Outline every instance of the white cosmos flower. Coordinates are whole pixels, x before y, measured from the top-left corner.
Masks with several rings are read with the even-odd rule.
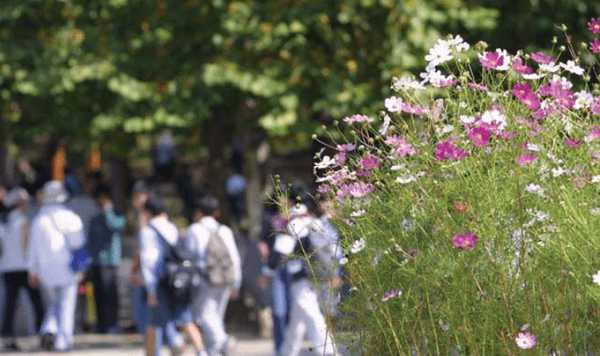
[[[543,74],[533,73],[531,74],[522,74],[522,77],[527,80],[533,80],[540,79],[546,76],[546,74]]]
[[[389,128],[391,122],[391,118],[387,115],[385,115],[385,116],[383,119],[383,124],[381,128],[380,128],[378,132],[382,135],[386,135],[387,132]]]
[[[561,68],[553,62],[551,63],[541,63],[539,66],[540,70],[547,72],[551,72],[552,73],[556,72]]]
[[[350,214],[351,217],[359,217],[365,214],[366,212],[366,210],[364,209],[359,210],[355,211]]]
[[[354,254],[358,253],[359,252],[366,246],[365,242],[363,238],[360,239],[355,241],[352,246],[351,248],[351,252]]]
[[[562,63],[558,65],[571,73],[572,73],[580,76],[584,74],[584,69],[581,67],[577,66],[573,60],[569,60],[566,64]]]
[[[591,182],[594,183],[599,183],[600,181],[600,175],[595,175],[597,176],[593,176],[591,179]]]
[[[459,120],[462,124],[466,125],[474,123],[475,119],[475,117],[471,116],[464,115],[460,115]]]
[[[528,143],[527,145],[527,149],[531,151],[536,151],[536,152],[541,150],[540,146],[536,145],[537,144]]]
[[[559,168],[555,168],[551,169],[551,170],[553,177],[558,177],[566,173],[564,169],[561,167],[557,167]]]
[[[438,40],[438,42],[429,50],[429,54],[425,56],[425,60],[431,65],[436,66],[453,59],[449,45],[446,41]]]
[[[337,163],[335,159],[333,158],[331,158],[327,155],[323,157],[322,161],[315,164],[315,167],[319,169],[325,169],[331,166],[335,166]]]
[[[589,107],[593,100],[593,97],[591,93],[582,90],[582,91],[575,93],[575,95],[577,98],[574,105],[573,104],[573,108],[577,110]]]
[[[539,195],[540,197],[544,197],[544,189],[539,185],[531,183],[526,187],[526,191],[532,193]]]
[[[396,97],[397,96],[393,96],[389,98],[385,98],[384,105],[388,111],[393,113],[396,112],[400,112],[402,108],[403,101],[402,98]]]
[[[597,273],[596,271],[596,275],[595,273],[592,278],[593,278],[593,282],[599,285],[600,285],[600,271],[598,271]]]
[[[501,113],[500,111],[496,110],[489,110],[484,113],[481,118],[481,121],[488,124],[499,124],[498,128],[501,132],[506,126],[506,116]]]
[[[401,184],[407,184],[416,180],[415,176],[411,175],[406,176],[405,174],[405,176],[401,176],[396,178],[396,181]]]
[[[393,80],[391,88],[396,91],[411,89],[419,89],[421,90],[425,88],[420,82],[416,81],[413,80],[407,77],[403,77],[403,78]]]

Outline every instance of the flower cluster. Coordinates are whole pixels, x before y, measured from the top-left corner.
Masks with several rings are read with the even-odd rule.
[[[580,54],[567,59],[566,52],[539,51],[510,53],[504,49],[485,50],[485,46],[468,44],[459,35],[437,41],[426,56],[427,68],[417,77],[394,78],[391,87],[395,93],[384,100],[380,117],[354,115],[343,119],[350,131],[347,142],[324,142],[327,148],[318,155],[314,168],[319,193],[340,205],[342,213],[337,225],[345,238],[345,267],[351,272],[357,311],[365,318],[384,314],[402,335],[412,335],[417,329],[426,334],[415,336],[410,348],[429,342],[448,347],[446,355],[460,348],[456,340],[482,340],[490,354],[506,353],[506,335],[512,335],[512,348],[527,349],[565,339],[554,351],[579,342],[563,337],[564,319],[574,313],[581,316],[600,299],[600,271],[591,276],[600,266],[593,257],[600,253],[594,234],[600,227],[600,153],[600,92],[587,81],[594,71],[581,65]],[[573,320],[568,326],[572,335],[589,333],[589,324]],[[600,19],[592,19],[588,25],[593,34],[600,34]],[[440,320],[441,334],[429,335],[432,320]],[[395,319],[407,310],[418,310],[418,316]],[[591,52],[600,53],[599,39],[590,44]],[[521,319],[532,331],[518,330],[516,324]],[[463,349],[477,350],[481,345],[474,343]],[[369,313],[373,307],[381,308],[381,313]],[[584,341],[578,352],[584,354],[586,345]],[[400,295],[404,291],[398,302],[387,302]],[[393,310],[401,304],[405,311]]]

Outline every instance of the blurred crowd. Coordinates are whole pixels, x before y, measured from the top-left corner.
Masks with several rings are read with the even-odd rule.
[[[333,213],[331,204],[314,202],[308,187],[302,183],[275,186],[265,195],[264,214],[258,240],[241,239],[238,229],[227,226],[221,219],[222,207],[227,208],[234,224],[239,223],[246,210],[244,195],[246,184],[240,165],[234,165],[233,173],[224,183],[228,201],[222,203],[210,193],[197,194],[189,189],[189,183],[182,185],[187,226],[176,226],[159,188],[161,184],[175,182],[177,152],[170,133],[166,131],[157,143],[154,154],[154,177],[132,183],[126,197],[117,198],[129,201],[125,212],[115,204],[114,189],[101,173],[99,155],[91,155],[88,161],[87,173],[81,183],[67,166],[65,152],[57,148],[35,169],[25,159],[18,161],[19,181],[11,186],[0,186],[0,267],[6,296],[2,313],[2,347],[7,350],[19,351],[13,325],[20,290],[26,291],[34,310],[35,328],[40,338],[40,347],[45,350],[63,351],[73,348],[73,337],[80,310],[95,309],[91,331],[110,334],[128,332],[119,323],[119,271],[123,266],[123,243],[126,232],[134,237],[136,249],[127,272],[133,307],[133,323],[137,331],[145,335],[147,355],[158,355],[163,343],[176,355],[193,350],[203,356],[228,355],[235,346],[235,340],[225,323],[227,307],[243,293],[252,294],[256,302],[263,337],[273,337],[277,356],[298,356],[303,336],[308,335],[316,355],[333,355],[336,351],[330,330],[341,315],[336,306],[344,292],[342,257],[337,231],[329,221]],[[176,300],[164,280],[177,252],[186,250],[201,276],[188,303]],[[224,263],[224,283],[214,282],[215,251],[220,251]],[[258,266],[258,273],[251,273],[252,266]]]

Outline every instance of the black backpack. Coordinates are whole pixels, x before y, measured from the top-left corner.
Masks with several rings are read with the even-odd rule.
[[[176,305],[191,305],[199,293],[202,281],[202,272],[198,264],[199,260],[196,254],[191,251],[183,239],[179,239],[175,245],[171,245],[157,229],[151,225],[149,225],[163,240],[167,245],[167,252],[165,258],[163,272],[159,281],[159,286],[165,293],[169,301]]]

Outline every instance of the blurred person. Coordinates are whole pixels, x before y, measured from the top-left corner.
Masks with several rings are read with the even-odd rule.
[[[149,308],[148,321],[146,327],[146,352],[148,356],[159,356],[162,345],[162,334],[169,320],[173,320],[176,325],[180,325],[193,343],[199,356],[209,356],[204,349],[202,337],[197,327],[192,320],[192,310],[190,305],[178,305],[168,300],[167,295],[159,284],[163,271],[165,260],[169,245],[174,246],[179,238],[178,228],[168,219],[162,200],[155,196],[151,196],[144,204],[144,213],[148,218],[148,224],[140,229],[140,257],[142,274],[147,291],[147,301]]]
[[[259,287],[263,289],[267,287],[269,277],[270,278],[271,296],[271,312],[273,324],[273,334],[275,345],[275,349],[279,351],[283,343],[285,334],[292,308],[292,302],[291,285],[286,267],[284,261],[280,261],[273,272],[267,266],[263,267],[263,274],[258,281]],[[272,191],[265,203],[265,207],[264,212],[260,236],[259,249],[263,258],[266,263],[274,252],[275,237],[279,233],[285,231],[287,223],[287,219],[280,213],[280,208],[287,204],[287,198],[284,194],[279,197],[279,201],[274,201],[275,197],[270,197],[273,193]],[[283,193],[286,189],[285,185],[280,185],[278,193]]]
[[[147,301],[147,293],[141,273],[141,260],[139,248],[137,248],[133,259],[130,274],[130,283],[133,287],[134,323],[139,332],[144,333],[146,328],[148,315],[150,310]],[[134,216],[135,220],[135,236],[139,236],[139,232],[148,222],[147,215],[143,213],[145,203],[151,195],[149,188],[143,180],[138,180],[133,184],[131,202],[135,212]],[[171,349],[174,355],[179,355],[185,351],[185,341],[178,331],[173,320],[168,320],[165,326],[162,340],[156,340],[156,344],[155,348],[159,350],[163,343],[167,344]]]
[[[7,209],[5,201],[7,193],[7,191],[6,187],[1,184],[0,185],[0,219],[2,219],[5,215],[6,214],[8,209]]]
[[[188,242],[191,250],[197,253],[200,261],[200,267],[206,274],[210,273],[209,268],[210,249],[209,243],[212,238],[220,238],[228,253],[231,264],[232,282],[225,281],[221,284],[216,285],[212,284],[209,276],[205,279],[199,296],[194,306],[194,315],[196,323],[200,326],[206,338],[207,350],[211,356],[224,355],[229,354],[235,343],[235,339],[225,331],[225,314],[230,298],[236,300],[239,296],[239,291],[242,281],[242,275],[241,260],[232,229],[216,221],[220,213],[218,200],[214,197],[208,195],[198,200],[197,207],[195,212],[196,222],[189,227],[187,233]]]
[[[5,218],[5,232],[0,234],[0,243],[3,247],[3,251],[0,255],[0,272],[3,272],[6,294],[6,302],[4,310],[4,317],[2,331],[2,336],[6,338],[5,347],[10,350],[18,350],[14,337],[13,323],[20,289],[23,288],[27,291],[34,308],[36,321],[36,332],[39,331],[44,315],[42,297],[39,289],[33,287],[28,284],[28,278],[26,254],[28,243],[29,223],[26,213],[29,199],[29,195],[25,189],[18,187],[10,190],[5,199],[5,203],[9,211]]]
[[[171,129],[167,129],[162,132],[154,150],[154,156],[155,174],[154,183],[158,184],[162,182],[171,180],[174,176],[174,172],[177,160],[175,143]]]
[[[45,290],[49,301],[44,320],[41,326],[41,345],[44,350],[66,351],[72,348],[77,290],[77,286],[83,275],[81,271],[76,273],[71,269],[72,252],[79,249],[85,245],[85,239],[83,223],[80,217],[64,205],[69,196],[62,181],[49,181],[42,187],[42,206],[31,225],[28,253],[28,261],[29,281],[32,286],[41,285]]]
[[[297,204],[289,203],[289,209],[290,219],[286,227],[286,231],[276,235],[272,254],[269,256],[268,267],[271,275],[275,274],[275,269],[284,258],[293,257],[285,264],[291,281],[292,301],[292,309],[283,344],[276,354],[283,356],[295,356],[299,355],[304,334],[308,332],[314,355],[335,355],[335,346],[332,336],[328,331],[324,316],[320,308],[318,293],[312,283],[312,276],[305,257],[314,254],[314,232],[323,229],[321,222],[312,215],[310,209],[312,202],[305,189],[302,185],[292,186],[291,195],[294,201],[299,200]]]
[[[66,207],[70,209],[80,217],[83,223],[85,236],[88,234],[91,222],[93,218],[101,213],[96,201],[92,198],[95,188],[90,181],[86,180],[84,187],[86,191],[82,190],[80,183],[74,176],[70,174],[69,170],[67,168],[64,185],[70,197],[65,204]]]
[[[125,228],[126,220],[121,211],[114,207],[112,194],[109,186],[105,184],[99,184],[96,190],[95,197],[103,211],[91,220],[87,241],[87,248],[92,258],[92,263],[90,273],[94,288],[94,294],[97,306],[98,330],[101,333],[117,334],[118,330],[117,325],[118,301],[118,271],[121,261],[121,231]]]

